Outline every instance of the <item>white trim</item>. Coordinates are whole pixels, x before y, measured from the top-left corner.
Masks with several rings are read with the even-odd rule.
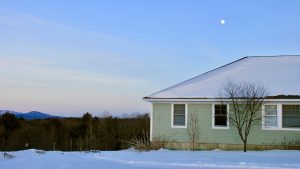
[[[151,103],[150,114],[150,141],[154,140],[153,139],[153,103]]]
[[[174,102],[212,102],[221,101],[218,99],[219,100],[215,99],[171,99],[173,98],[165,99],[161,99],[163,98],[157,99],[150,98],[146,99],[142,99],[149,102],[169,102],[167,103]]]
[[[262,130],[274,130],[278,129],[280,125],[279,126],[280,121],[280,115],[281,117],[280,108],[280,104],[264,104],[262,107],[262,114],[261,112],[262,118]],[[275,127],[276,126],[270,127],[265,127],[265,106],[276,106],[277,112],[276,116],[277,118],[277,126]],[[274,116],[275,118],[275,115]]]
[[[291,131],[300,131],[300,128],[283,128],[282,123],[282,106],[283,104],[288,105],[288,103],[272,104],[271,103],[269,104],[270,103],[263,105],[262,114],[262,130],[274,130]],[[267,128],[266,129],[264,125],[265,121],[264,117],[265,113],[264,111],[265,105],[277,105],[277,126],[278,124],[277,128],[273,127]],[[289,103],[293,105],[295,104],[299,105],[299,103]]]
[[[300,131],[300,129],[292,128],[265,128],[262,130],[267,130],[280,131]]]
[[[187,128],[187,123],[188,109],[188,104],[186,103],[171,103],[171,128]],[[174,105],[176,104],[184,104],[185,106],[185,124],[184,126],[180,126],[174,125]]]
[[[278,120],[277,118],[278,122],[278,128],[276,129],[282,129],[282,104],[278,104],[278,108],[277,106],[278,110],[277,108],[278,112]]]
[[[215,125],[215,105],[221,105],[218,103],[213,103],[212,106],[212,129],[229,129],[229,114],[228,116],[229,108],[229,104],[226,104],[227,112],[227,122],[226,127],[216,126]]]
[[[300,131],[300,129],[294,128],[265,128],[262,130],[273,130],[276,131],[274,130],[279,131]]]
[[[222,100],[218,99],[198,99],[188,98],[184,98],[180,99],[180,98],[175,99],[169,98],[163,99],[165,98],[156,98],[158,99],[152,98],[144,98],[146,99],[142,99],[149,102],[170,102],[168,103],[173,102],[219,102]],[[263,101],[270,102],[300,102],[300,99],[266,99]],[[224,101],[223,99],[222,101]]]

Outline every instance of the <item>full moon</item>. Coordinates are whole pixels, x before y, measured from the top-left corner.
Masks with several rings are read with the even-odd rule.
[[[224,19],[221,19],[220,22],[223,26],[226,22]]]

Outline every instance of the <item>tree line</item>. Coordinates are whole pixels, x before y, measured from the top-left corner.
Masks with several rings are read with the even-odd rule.
[[[50,119],[30,120],[20,119],[9,113],[5,113],[0,118],[0,151],[10,151],[34,148],[35,149],[50,150],[73,151],[102,150],[116,150],[125,149],[130,147],[129,143],[131,139],[141,138],[147,136],[149,132],[150,120],[148,115],[137,115],[131,118],[119,118],[110,116],[101,118],[97,117],[93,117],[90,113],[86,113],[80,118],[60,118]]]

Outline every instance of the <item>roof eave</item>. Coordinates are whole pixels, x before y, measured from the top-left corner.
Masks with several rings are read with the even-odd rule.
[[[149,102],[205,102],[219,102],[222,101],[218,98],[156,98],[144,97],[143,100]],[[300,102],[300,99],[298,98],[279,98],[266,98],[265,101],[268,102]],[[224,101],[224,99],[221,100]]]

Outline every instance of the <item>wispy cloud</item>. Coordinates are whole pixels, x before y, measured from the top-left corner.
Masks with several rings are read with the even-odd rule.
[[[77,27],[56,23],[46,19],[17,11],[0,8],[0,41],[0,90],[2,94],[7,95],[6,100],[0,99],[3,104],[9,106],[6,108],[15,107],[19,109],[34,106],[38,108],[43,107],[41,110],[61,112],[64,110],[56,110],[60,107],[65,110],[76,111],[76,112],[88,109],[99,112],[103,110],[118,111],[128,111],[136,109],[142,110],[145,105],[141,103],[141,96],[138,90],[144,90],[139,88],[148,82],[138,74],[142,74],[137,70],[144,66],[135,54],[135,44],[128,40],[114,35],[82,29]]]
[[[24,13],[10,9],[4,8],[0,8],[0,22],[1,24],[6,26],[11,27],[18,29],[22,29],[35,30],[43,28],[50,29],[54,29],[58,30],[62,32],[75,32],[81,34],[86,34],[92,36],[96,38],[102,38],[108,40],[114,41],[115,42],[128,43],[132,43],[132,42],[120,37],[113,35],[105,33],[97,32],[89,30],[87,30],[72,26],[58,23],[39,17],[25,13]]]
[[[135,49],[134,43],[123,38],[105,33],[95,32],[67,25],[56,23],[45,19],[9,9],[5,9],[1,8],[0,13],[0,24],[5,25],[7,28],[2,31],[3,35],[7,33],[11,33],[7,38],[3,37],[0,41],[1,46],[0,58],[16,58],[18,62],[22,62],[25,64],[31,64],[27,62],[35,62],[35,60],[46,62],[51,66],[60,67],[66,69],[71,69],[72,67],[76,67],[76,69],[83,69],[87,67],[94,69],[100,69],[113,70],[112,72],[124,73],[124,71],[118,71],[117,67],[128,70],[134,70],[139,67],[143,67],[144,62],[139,62],[139,57],[132,54]],[[16,32],[18,33],[23,32],[23,33],[16,37],[11,35]],[[11,28],[15,29],[15,32],[10,32]]]
[[[71,80],[92,83],[99,83],[113,85],[113,84],[132,85],[137,85],[145,83],[146,82],[142,80],[137,78],[127,77],[122,77],[114,75],[105,74],[97,73],[86,72],[78,70],[68,70],[60,68],[54,68],[48,67],[48,63],[43,60],[31,59],[25,59],[15,60],[0,59],[0,63],[2,66],[2,68],[15,70],[20,72],[18,73],[32,73],[37,72],[39,76],[45,78],[49,78],[53,80],[58,79]]]

